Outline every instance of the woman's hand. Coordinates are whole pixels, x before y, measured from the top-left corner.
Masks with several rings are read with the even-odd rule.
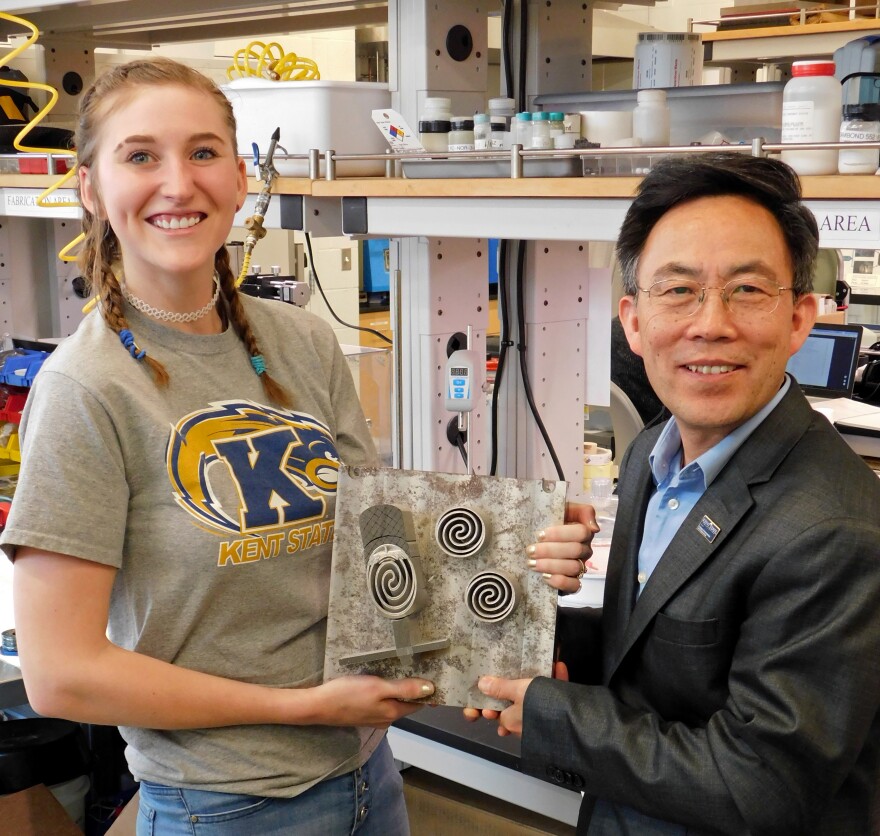
[[[541,573],[546,583],[562,592],[577,592],[580,588],[580,578],[590,569],[597,569],[588,561],[592,555],[591,540],[599,530],[595,515],[595,510],[591,505],[567,504],[564,525],[547,528],[537,533],[537,543],[527,546],[528,570]]]
[[[307,722],[320,725],[339,726],[369,726],[384,729],[396,720],[420,710],[425,704],[416,701],[434,694],[434,685],[428,680],[413,678],[389,680],[374,676],[361,675],[343,677],[329,681],[310,690],[314,714]]]

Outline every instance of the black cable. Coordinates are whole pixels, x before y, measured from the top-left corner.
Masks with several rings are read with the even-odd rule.
[[[468,458],[466,449],[464,444],[464,440],[463,433],[459,431],[456,437],[456,444],[462,457],[465,466],[466,472],[468,469]]]
[[[502,57],[504,68],[505,91],[504,95],[509,98],[513,97],[514,86],[511,47],[511,33],[513,0],[504,0],[502,7],[501,42]]]
[[[508,348],[513,344],[510,340],[510,330],[508,296],[508,241],[500,240],[498,246],[499,259],[498,268],[498,311],[500,323],[500,340],[498,362],[492,391],[491,410],[491,459],[489,475],[496,475],[497,471],[498,447],[498,410],[500,386],[503,378]]]
[[[517,309],[520,369],[524,390],[530,409],[550,455],[560,481],[565,481],[564,474],[557,456],[534,400],[529,379],[527,364],[527,346],[525,322],[524,285],[525,241],[519,241],[517,257]]]
[[[309,261],[309,268],[321,295],[330,313],[337,322],[344,326],[352,329],[369,333],[374,335],[386,342],[392,344],[392,340],[377,330],[367,327],[353,325],[341,319],[334,311],[328,300],[320,282],[315,266],[311,243],[310,234],[306,231],[305,238]]]

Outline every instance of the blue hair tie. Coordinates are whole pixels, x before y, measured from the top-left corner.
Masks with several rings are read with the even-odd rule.
[[[262,354],[259,354],[250,356],[250,362],[258,376],[264,374],[266,370],[266,366],[264,358]]]
[[[122,329],[118,335],[122,344],[130,353],[133,358],[137,360],[143,360],[146,355],[145,351],[138,348],[131,331],[127,329]]]

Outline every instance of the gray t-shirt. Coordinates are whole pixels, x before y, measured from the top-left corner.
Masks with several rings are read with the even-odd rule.
[[[37,378],[22,419],[23,465],[9,520],[0,542],[9,557],[17,544],[63,553],[119,568],[111,597],[109,636],[120,646],[185,667],[251,683],[292,689],[321,683],[338,464],[372,463],[375,454],[347,364],[327,323],[291,305],[243,297],[247,313],[270,373],[294,398],[290,411],[269,405],[243,345],[232,330],[209,336],[186,334],[160,325],[130,308],[126,311],[137,343],[166,367],[171,384],[159,390],[145,365],[132,359],[96,312],[48,359]],[[292,797],[322,779],[348,772],[365,762],[383,736],[374,729],[270,725],[175,731],[122,727],[133,776],[162,784],[267,796]]]

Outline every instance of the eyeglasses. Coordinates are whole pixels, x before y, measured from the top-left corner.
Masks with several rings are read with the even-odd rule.
[[[753,277],[733,279],[721,288],[710,288],[694,280],[679,278],[661,280],[653,283],[647,288],[637,288],[641,292],[647,294],[653,305],[662,312],[668,312],[684,317],[693,315],[698,311],[708,292],[714,290],[719,291],[722,300],[733,315],[744,318],[751,314],[764,313],[771,313],[777,309],[782,291],[793,290],[789,287],[781,287],[771,280]]]

